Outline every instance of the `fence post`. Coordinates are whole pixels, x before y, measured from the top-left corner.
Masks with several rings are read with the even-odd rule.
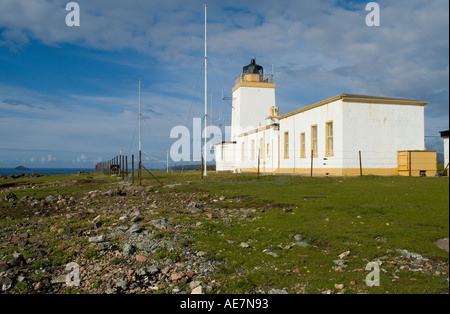
[[[134,153],[132,156],[132,183],[134,186]]]
[[[361,151],[359,151],[359,157],[360,171],[360,176],[363,176],[362,169],[362,164]]]

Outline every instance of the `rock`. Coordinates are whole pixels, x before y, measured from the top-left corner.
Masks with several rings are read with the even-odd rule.
[[[66,275],[61,275],[59,276],[53,277],[51,280],[51,284],[61,284],[66,283]]]
[[[295,236],[294,234],[294,238],[296,241],[300,241],[303,240],[303,236],[300,234],[296,234]]]
[[[98,235],[100,236],[91,237],[87,240],[92,243],[97,243],[104,242],[105,240],[103,235]]]
[[[397,249],[396,251],[398,252],[404,257],[408,259],[424,259],[423,256],[417,253],[409,252],[408,250],[402,249]]]
[[[135,258],[137,262],[142,262],[142,263],[147,261],[148,260],[147,257],[146,257],[142,255],[136,255]]]
[[[340,290],[344,289],[344,284],[335,284],[335,289]]]
[[[151,266],[147,268],[147,273],[152,274],[150,275],[154,275],[160,271],[155,265],[151,265]]]
[[[289,294],[286,290],[282,289],[272,289],[267,293],[270,294]]]
[[[286,208],[282,210],[284,211],[282,212],[287,213],[292,212],[292,209],[288,208]]]
[[[109,288],[105,290],[105,294],[116,294],[117,292],[117,290],[113,288]]]
[[[126,290],[128,287],[129,283],[127,281],[121,280],[122,281],[118,281],[115,285],[115,286],[124,290]]]
[[[133,224],[128,230],[128,232],[133,233],[138,233],[142,231],[142,228],[137,224]]]
[[[309,247],[310,245],[306,242],[296,242],[295,245],[302,247]]]
[[[339,259],[342,260],[350,254],[350,251],[347,251],[339,255]]]
[[[103,195],[111,197],[114,196],[114,190],[108,190],[107,192],[103,193]]]
[[[192,290],[191,294],[204,294],[202,286],[200,286],[202,285],[198,286],[194,289]]]
[[[4,199],[6,200],[4,201],[7,201],[12,202],[17,200],[18,199],[16,195],[15,194],[11,192],[12,193],[7,194]]]
[[[191,282],[190,282],[189,286],[191,290],[193,290],[199,286],[201,286],[202,282],[200,281],[193,281]]]
[[[249,248],[250,247],[248,243],[244,242],[242,242],[241,244],[240,242],[240,247],[245,248]]]
[[[128,243],[125,243],[123,249],[123,255],[128,256],[130,256],[134,253],[135,249],[132,244]]]
[[[434,242],[435,245],[439,248],[446,251],[447,252],[449,252],[449,238],[444,238],[446,239],[440,239]]]
[[[148,272],[146,267],[143,267],[141,268],[135,273],[139,276],[143,276],[147,275]]]
[[[6,291],[10,289],[13,283],[11,279],[6,277],[0,277],[0,283],[1,291],[5,292]]]
[[[151,220],[150,222],[155,228],[163,230],[168,229],[170,229],[172,224],[169,220],[165,219],[154,219],[156,220]]]
[[[181,279],[182,277],[183,279],[184,274],[182,273],[178,273],[174,272],[176,273],[172,273],[170,277],[171,280],[173,281],[177,281]]]
[[[135,216],[131,219],[132,224],[133,223],[135,223],[143,220],[142,219],[140,216],[140,215],[137,215]]]
[[[14,259],[8,262],[9,266],[13,268],[14,267],[18,267],[22,266],[26,264],[26,262],[22,254],[20,253],[13,253]]]
[[[276,258],[278,257],[278,254],[275,253],[267,250],[264,250],[263,252],[268,255],[272,256]]]
[[[48,202],[53,203],[55,203],[57,200],[54,196],[50,195],[48,196],[47,196],[45,200]]]

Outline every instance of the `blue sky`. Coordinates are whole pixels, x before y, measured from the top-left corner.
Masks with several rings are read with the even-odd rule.
[[[142,77],[142,107],[144,119],[142,127],[144,160],[148,166],[164,166],[166,153],[175,140],[170,138],[170,130],[177,125],[192,125],[192,119],[203,115],[204,1],[192,0],[153,1],[149,0],[80,0],[81,27],[69,27],[65,24],[67,0],[0,0],[0,167],[14,167],[22,164],[29,167],[78,167],[89,168],[118,154],[121,147],[127,155],[138,154],[138,80]],[[212,120],[217,126],[221,116],[225,125],[230,125],[231,113],[230,106],[222,100],[222,87],[226,96],[230,96],[235,79],[252,57],[265,68],[266,73],[274,72],[274,79],[277,85],[277,104],[283,114],[342,93],[352,93],[415,99],[430,102],[425,111],[427,148],[443,152],[443,145],[438,132],[449,129],[449,3],[445,0],[378,0],[381,10],[381,27],[368,27],[365,23],[367,1],[320,0],[298,1],[241,0],[213,1],[208,3],[208,22],[209,92],[212,97]]]

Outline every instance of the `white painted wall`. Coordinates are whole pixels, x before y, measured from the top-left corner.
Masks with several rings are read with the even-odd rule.
[[[270,115],[270,108],[275,106],[275,88],[246,87],[242,86],[233,92],[233,105],[234,109],[232,109],[232,142],[237,141],[238,136],[246,131],[257,129],[260,123],[262,125],[265,123],[266,117]]]
[[[362,151],[362,158],[363,168],[396,168],[398,165],[398,151],[409,150],[425,150],[424,135],[424,107],[415,105],[383,104],[358,103],[344,102],[343,107],[344,124],[343,125],[343,167],[348,168],[359,168],[359,151]]]
[[[233,169],[235,169],[236,161],[236,144],[232,143],[223,143],[215,145],[215,150],[216,171],[229,171]]]
[[[444,140],[444,168],[449,162],[449,137],[445,137]]]
[[[318,134],[318,156],[313,159],[314,168],[338,168],[342,167],[343,157],[343,125],[342,104],[341,99],[325,105],[308,110],[287,118],[280,120],[280,151],[281,157],[280,164],[280,168],[311,168],[311,156],[312,144],[311,127],[317,124]],[[334,154],[332,157],[326,156],[326,123],[333,120]],[[284,159],[284,132],[289,131],[289,144],[290,150],[288,159]],[[300,152],[300,134],[305,133],[305,141],[306,156],[302,158]]]

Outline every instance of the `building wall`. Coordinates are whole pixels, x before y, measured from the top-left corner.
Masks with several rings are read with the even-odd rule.
[[[359,103],[343,102],[343,109],[344,122],[343,133],[343,168],[354,169],[359,167],[359,151],[361,151],[361,160],[363,169],[373,169],[374,173],[378,169],[396,169],[398,166],[398,151],[409,150],[425,150],[424,137],[424,107],[415,105],[383,104]]]
[[[446,167],[448,165],[449,161],[449,137],[445,137],[444,140],[444,167]]]
[[[234,90],[233,95],[232,124],[232,142],[237,141],[237,137],[241,134],[247,131],[253,130],[258,128],[260,124],[264,124],[267,116],[269,116],[271,107],[275,106],[275,91],[274,84],[258,83],[262,86],[271,86],[266,88],[262,87],[253,87],[241,86]]]
[[[361,150],[361,162],[363,174],[384,175],[398,175],[398,151],[405,150],[424,150],[424,106],[410,105],[388,104],[352,103],[336,100],[329,103],[303,111],[279,120],[279,130],[272,129],[255,132],[239,137],[236,146],[236,167],[243,171],[254,172],[258,169],[258,151],[261,145],[265,148],[260,161],[260,171],[278,173],[311,174],[311,166],[315,175],[360,175],[360,159],[359,154]],[[333,153],[327,153],[326,146],[327,139],[326,126],[328,122],[333,122]],[[311,160],[312,140],[312,126],[317,126],[317,140],[318,150]],[[305,133],[305,155],[301,155],[301,133]],[[289,145],[285,154],[285,135],[287,131]],[[242,143],[244,143],[244,159],[242,159]],[[266,155],[268,143],[270,154]]]
[[[342,101],[338,100],[325,105],[314,108],[280,120],[280,158],[280,168],[285,169],[293,173],[310,173],[311,165],[312,137],[312,127],[317,126],[317,139],[318,151],[314,153],[313,158],[312,167],[316,169],[322,169],[321,173],[325,174],[330,172],[334,173],[336,168],[342,168],[343,163],[343,153],[342,149],[343,141],[343,128]],[[326,123],[333,122],[333,153],[327,155],[326,150]],[[289,140],[289,154],[285,157],[285,136],[285,132],[288,132]],[[301,134],[305,133],[305,154],[301,156]]]
[[[236,144],[234,143],[223,143],[215,146],[215,155],[216,167],[216,171],[229,171],[235,169],[236,163]]]

